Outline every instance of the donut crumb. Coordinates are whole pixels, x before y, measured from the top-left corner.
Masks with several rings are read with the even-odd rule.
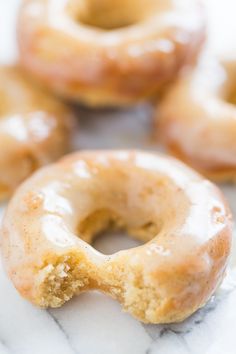
[[[136,318],[154,318],[156,310],[160,305],[161,297],[157,294],[157,290],[151,287],[148,280],[145,277],[139,264],[134,264],[130,265],[130,270],[124,269],[122,263],[118,265],[112,262],[107,265],[104,263],[99,270],[86,260],[84,256],[76,252],[51,259],[47,256],[47,261],[40,270],[37,279],[37,289],[36,293],[40,294],[40,298],[35,301],[43,307],[59,307],[67,301],[72,298],[74,294],[87,290],[92,290],[99,287],[103,292],[110,294],[114,298],[120,299],[123,304],[126,311],[131,312]],[[153,238],[160,231],[160,226],[152,221],[146,221],[137,226],[126,225],[126,221],[110,210],[103,209],[95,211],[79,223],[78,228],[78,234],[80,238],[89,243],[92,243],[95,237],[107,229],[124,229],[131,235],[136,238],[146,242]],[[99,271],[102,275],[102,282],[99,273]]]
[[[41,307],[59,307],[67,301],[72,298],[75,293],[84,289],[88,286],[89,280],[82,271],[82,265],[79,266],[78,262],[76,262],[76,257],[68,255],[68,256],[59,257],[54,264],[52,263],[48,264],[41,269],[37,278],[37,286],[39,289],[40,298],[37,301]]]

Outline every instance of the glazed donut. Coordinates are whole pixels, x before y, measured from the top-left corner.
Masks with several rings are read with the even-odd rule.
[[[70,126],[72,119],[71,114],[64,105],[59,103],[36,87],[27,79],[19,67],[9,67],[0,67],[0,95],[1,99],[0,106],[0,200],[4,199],[12,193],[16,186],[37,168],[54,160],[62,155],[69,148]]]
[[[125,310],[141,321],[153,323],[164,323],[182,320],[204,305],[222,281],[231,245],[231,214],[218,188],[178,161],[171,158],[149,153],[130,151],[99,151],[75,153],[48,167],[44,168],[37,172],[19,188],[9,205],[3,221],[2,234],[2,250],[6,269],[15,286],[22,295],[33,303],[43,307],[58,307],[71,298],[74,294],[93,289],[99,290],[108,294],[119,301]],[[130,234],[146,243],[141,246],[107,255],[100,253],[90,245],[95,235],[110,227],[124,229]]]
[[[25,0],[20,11],[18,28],[20,55],[22,65],[46,86],[63,96],[75,101],[81,101],[90,105],[127,105],[154,96],[165,84],[173,79],[184,65],[194,62],[205,38],[205,22],[203,9],[197,0],[192,1],[186,0],[70,0],[63,1],[42,0]]]
[[[157,136],[170,152],[210,178],[218,180],[236,180],[236,108],[234,104],[236,101],[236,60],[226,60],[220,63],[214,59],[204,58],[199,65],[197,69],[180,78],[176,84],[172,87],[165,97],[163,101],[156,111]]]

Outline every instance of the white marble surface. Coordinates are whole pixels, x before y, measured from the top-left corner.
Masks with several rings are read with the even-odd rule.
[[[236,272],[234,268],[236,262],[233,254],[227,278],[217,293],[206,306],[183,323],[170,326],[144,325],[140,323],[121,311],[119,304],[107,297],[95,292],[88,293],[75,298],[60,309],[44,311],[34,307],[20,297],[7,278],[3,270],[0,271],[0,354],[152,354],[236,354],[235,336],[236,320]],[[110,111],[90,112],[84,109],[79,109],[79,114],[81,118],[80,132],[74,144],[80,148],[99,148],[122,147],[154,148],[149,137],[150,125],[150,107],[144,105],[127,111]],[[208,0],[207,5],[210,15],[210,30],[211,44],[218,52],[223,47],[232,53],[232,45],[225,45],[234,39],[236,26],[234,19],[236,8],[235,0]],[[0,0],[0,56],[1,62],[10,62],[16,55],[16,49],[14,39],[15,13],[19,0]],[[96,247],[107,253],[123,248],[134,246],[136,242],[130,240],[123,236],[118,235],[111,237],[107,236],[97,241]],[[225,192],[236,216],[236,186],[222,186]],[[224,17],[225,21],[224,27],[221,23]],[[0,213],[4,210],[2,206]]]

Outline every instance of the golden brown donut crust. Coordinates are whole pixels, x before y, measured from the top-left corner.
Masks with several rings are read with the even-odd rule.
[[[25,0],[20,11],[18,33],[21,62],[23,66],[46,86],[65,97],[75,101],[81,101],[90,105],[125,105],[153,97],[169,82],[175,78],[182,67],[194,62],[205,38],[204,12],[198,1],[150,0],[123,0],[115,1],[107,0],[65,1],[63,6],[49,0]]]
[[[72,114],[64,105],[58,102],[46,92],[44,92],[33,84],[19,67],[15,66],[0,67],[0,95],[1,99],[0,106],[0,200],[4,199],[10,195],[16,187],[21,182],[39,167],[55,160],[68,150],[71,126],[72,122]]]
[[[196,69],[187,73],[181,77],[177,81],[166,94],[161,103],[157,106],[155,116],[155,122],[157,139],[167,148],[170,153],[179,158],[209,178],[218,181],[236,181],[236,108],[235,104],[236,90],[236,60],[225,60],[221,62],[205,54]]]
[[[221,282],[224,276],[230,250],[232,233],[231,214],[219,189],[215,186],[178,161],[171,158],[139,151],[99,151],[76,153],[38,171],[20,187],[9,204],[3,221],[2,234],[2,251],[5,265],[8,273],[18,291],[26,298],[35,304],[44,307],[59,307],[76,293],[95,289],[106,293],[119,301],[125,310],[141,321],[152,323],[163,323],[181,321],[205,304]],[[100,253],[90,245],[97,234],[110,227],[125,229],[133,236],[147,243],[141,246],[107,255]]]

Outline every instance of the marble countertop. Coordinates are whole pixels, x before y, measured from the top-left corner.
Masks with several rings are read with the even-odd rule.
[[[106,296],[96,292],[87,293],[73,299],[61,308],[52,310],[42,310],[35,307],[20,297],[5,275],[1,265],[0,276],[0,354],[153,354],[236,354],[235,336],[236,320],[236,252],[233,252],[227,277],[216,294],[211,299],[208,304],[183,323],[170,325],[145,325],[135,320],[127,314],[122,312],[119,304]],[[138,107],[124,111],[105,111],[93,112],[80,108],[77,115],[81,115],[80,132],[75,141],[75,148],[116,148],[123,147],[155,148],[149,138],[150,122],[150,106],[143,105]],[[226,47],[226,41],[231,42],[236,32],[236,25],[234,17],[236,7],[235,0],[208,0],[207,5],[209,12],[211,46],[217,51],[225,45],[225,50],[232,51],[232,46]],[[0,0],[0,59],[2,63],[8,63],[16,57],[15,34],[15,16],[19,0],[11,0],[7,1]],[[96,247],[103,252],[111,253],[120,249],[135,246],[135,241],[130,240],[124,236],[118,234],[112,237],[105,236],[97,241]],[[236,186],[226,185],[222,186],[236,217]],[[227,26],[222,25],[223,17],[226,21]],[[0,214],[4,211],[4,205],[0,209]]]

